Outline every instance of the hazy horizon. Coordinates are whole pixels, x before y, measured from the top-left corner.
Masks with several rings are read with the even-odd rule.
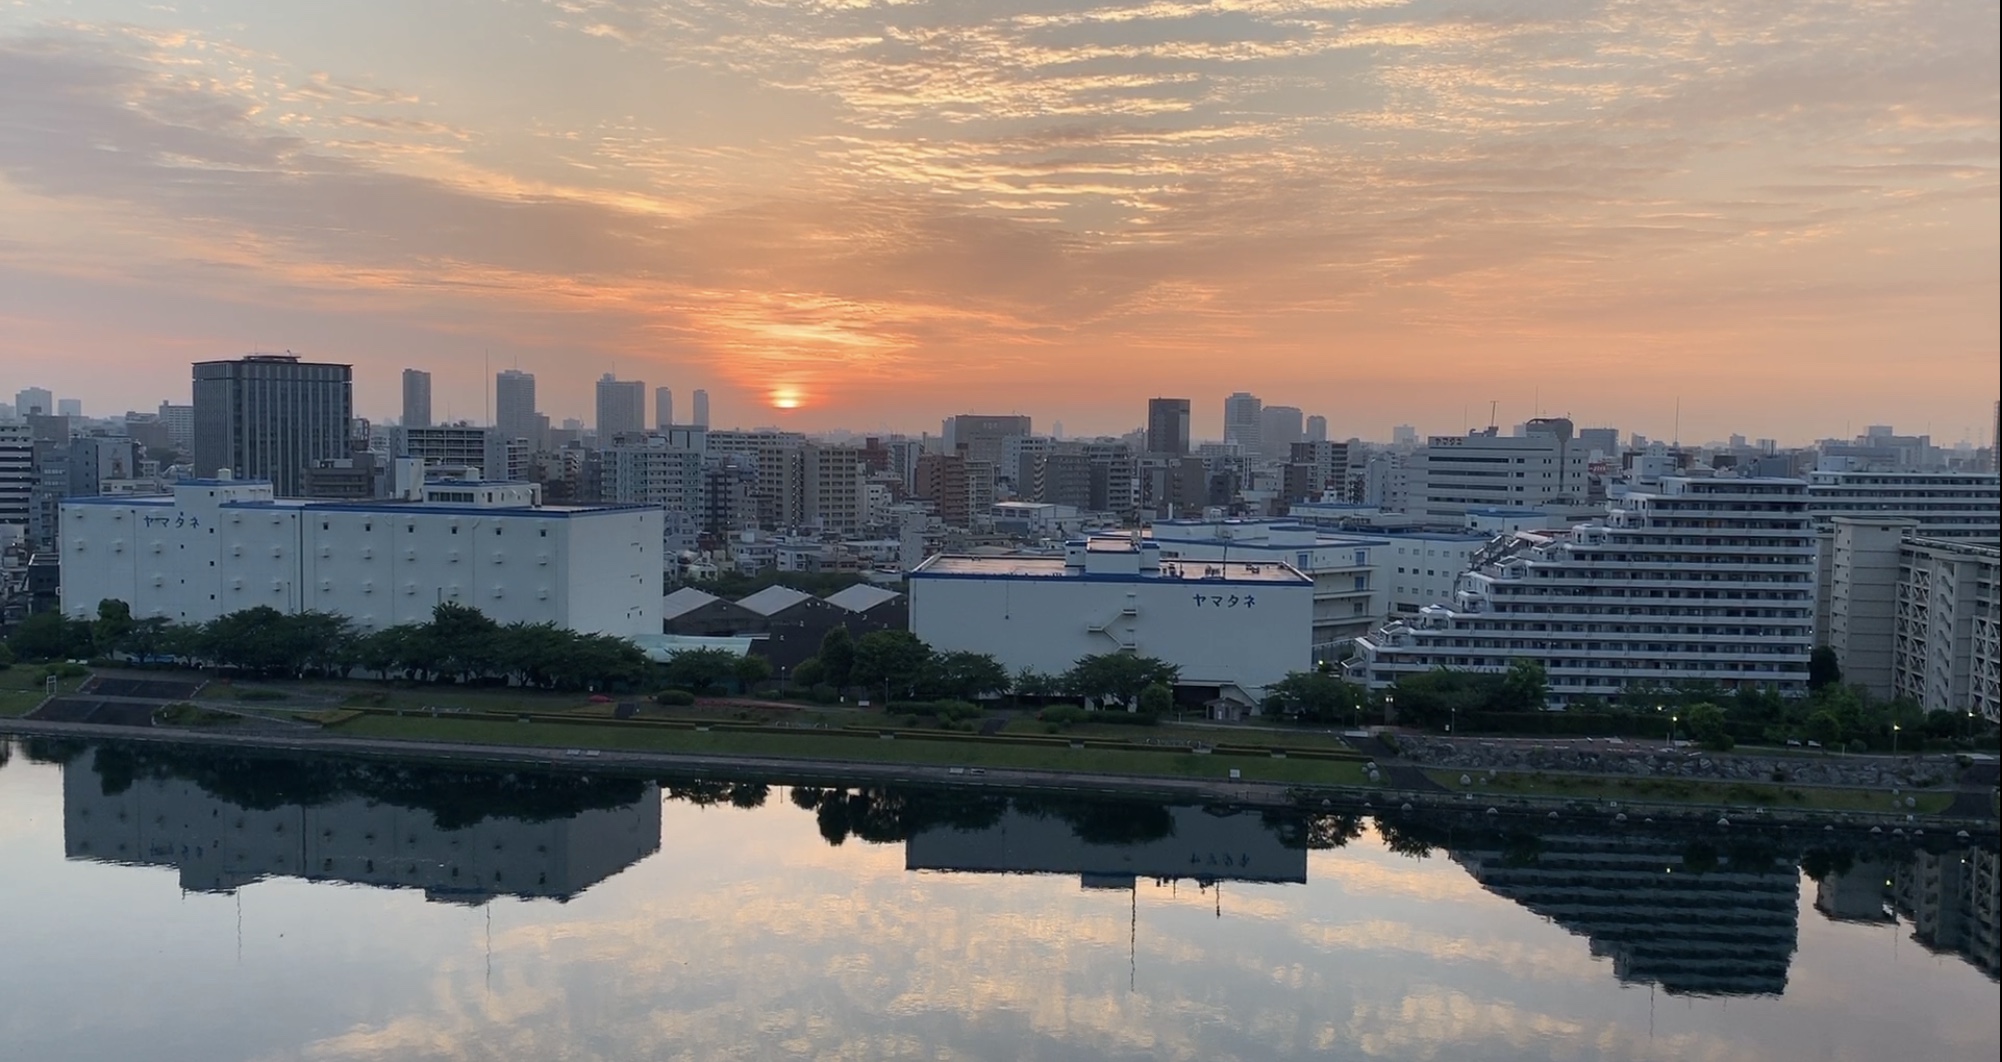
[[[393,419],[404,366],[433,372],[435,416],[483,420],[492,370],[533,371],[545,413],[588,421],[600,373],[711,394],[716,424],[930,432],[953,412],[1022,412],[1075,436],[1130,431],[1155,395],[1191,398],[1196,436],[1220,436],[1223,396],[1238,389],[1329,417],[1331,437],[1383,438],[1401,422],[1433,435],[1545,413],[1691,443],[1737,433],[1801,442],[1885,423],[1950,444],[1989,441],[1998,365],[1998,14],[1994,4],[1833,2],[1774,6],[1568,2],[1530,8],[1373,0],[871,2],[867,0],[717,0],[156,5],[19,0],[0,15],[0,391],[34,385],[89,399],[92,414],[188,399],[188,363],[276,349],[355,365],[357,415]]]

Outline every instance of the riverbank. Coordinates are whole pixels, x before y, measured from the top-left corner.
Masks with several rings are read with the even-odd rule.
[[[830,740],[826,735],[753,735],[685,730],[652,732],[648,738],[684,742],[678,749],[640,747],[638,732],[610,728],[403,717],[354,720],[339,733],[302,728],[260,733],[220,729],[138,728],[0,718],[0,735],[98,741],[136,741],[266,752],[551,769],[697,775],[729,772],[779,783],[916,785],[1042,791],[1256,807],[1383,812],[1444,809],[1493,815],[1712,823],[1720,818],[1746,825],[1932,830],[1994,837],[1999,828],[1995,818],[1792,806],[1764,807],[1726,800],[1615,801],[1572,794],[1450,792],[1404,770],[1386,769],[1378,783],[1263,778],[1245,773],[1247,767],[1281,771],[1354,768],[1355,764],[1162,753],[1125,753],[1138,763],[1100,756],[1063,764],[1061,760],[1081,749],[1023,749],[964,742]],[[781,755],[759,740],[780,737],[803,743]]]

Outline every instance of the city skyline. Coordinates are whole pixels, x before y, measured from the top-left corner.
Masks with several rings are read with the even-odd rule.
[[[1747,430],[1791,441],[1852,434],[1869,422],[1986,443],[1997,347],[1997,12],[1988,5],[1691,11],[1592,4],[1542,19],[1427,4],[1061,5],[642,5],[618,1],[484,9],[475,18],[366,5],[272,13],[230,0],[197,12],[83,1],[16,5],[0,17],[0,354],[14,379],[118,409],[186,401],[187,364],[280,349],[356,367],[356,413],[385,419],[400,407],[399,369],[433,372],[437,419],[483,419],[491,372],[513,366],[538,376],[545,412],[588,419],[600,374],[712,394],[721,423],[915,432],[953,410],[1023,411],[1079,436],[1132,430],[1152,395],[1189,395],[1195,437],[1220,437],[1222,396],[1241,390],[1328,417],[1332,435],[1377,437],[1400,422],[1437,434],[1551,413],[1685,441]]]

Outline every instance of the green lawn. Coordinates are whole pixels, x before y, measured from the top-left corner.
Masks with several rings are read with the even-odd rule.
[[[1908,791],[1894,798],[1887,792],[1865,789],[1833,788],[1765,783],[1533,773],[1500,773],[1490,783],[1478,772],[1437,769],[1426,771],[1429,777],[1451,791],[1500,796],[1533,796],[1575,799],[1596,799],[1836,811],[1942,813],[1953,801],[1952,793]],[[1460,786],[1459,779],[1464,773],[1475,780],[1471,786]],[[1906,808],[1902,802],[1907,795],[1916,798],[1916,807]]]
[[[38,666],[17,664],[0,671],[0,716],[17,717],[25,714],[40,704],[46,694],[43,686],[42,669]],[[58,689],[63,693],[73,693],[89,676],[60,680]]]
[[[946,742],[900,738],[894,741],[823,734],[720,732],[600,726],[577,727],[545,723],[523,724],[422,717],[369,716],[341,724],[334,732],[344,736],[430,740],[524,746],[585,748],[888,763],[1049,770],[1126,775],[1225,779],[1231,767],[1239,769],[1243,779],[1318,785],[1363,785],[1363,770],[1358,763],[1096,749],[1052,748],[972,741]]]

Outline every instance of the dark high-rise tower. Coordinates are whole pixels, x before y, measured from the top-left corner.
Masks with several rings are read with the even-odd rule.
[[[402,375],[402,413],[401,426],[408,428],[423,428],[432,426],[433,421],[431,396],[432,378],[429,372],[413,369],[404,369]]]
[[[1185,398],[1154,398],[1149,400],[1146,433],[1146,448],[1149,453],[1172,455],[1186,455],[1190,448],[1191,401]]]
[[[299,496],[305,469],[315,461],[347,457],[352,405],[352,369],[350,365],[304,362],[296,355],[250,355],[238,360],[203,362],[193,364],[194,464],[197,476],[212,476],[228,467],[240,478],[268,479],[279,496]]]

